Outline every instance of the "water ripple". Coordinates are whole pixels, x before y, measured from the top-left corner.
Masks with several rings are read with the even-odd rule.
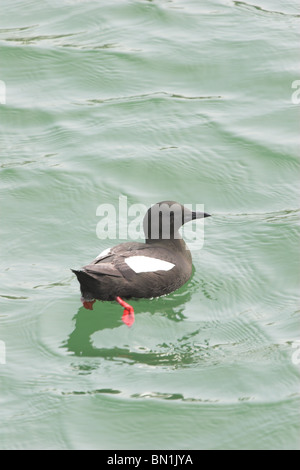
[[[182,100],[212,100],[223,99],[223,97],[219,95],[214,95],[192,96],[188,96],[160,91],[146,94],[126,96],[122,97],[117,97],[101,99],[89,99],[82,103],[75,103],[81,105],[88,104],[92,105],[105,103],[108,102],[124,103],[132,101],[137,101],[145,99],[153,99],[166,98]]]
[[[253,10],[253,9],[263,13],[277,15],[292,17],[299,18],[300,16],[300,14],[287,13],[278,11],[270,10],[265,9],[259,6],[245,2],[236,0],[233,0],[234,5],[238,7],[243,7],[248,9]]]
[[[30,45],[37,44],[43,41],[50,41],[59,39],[63,39],[67,37],[72,37],[77,35],[81,33],[69,33],[71,34],[50,35],[28,36],[27,38],[26,36],[20,37],[6,37],[1,39],[6,42],[11,42],[23,45]]]

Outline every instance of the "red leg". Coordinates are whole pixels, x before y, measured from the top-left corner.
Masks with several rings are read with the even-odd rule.
[[[131,327],[133,324],[135,320],[134,315],[134,310],[132,306],[128,304],[119,297],[116,297],[116,301],[123,307],[124,307],[124,312],[122,317],[122,321],[128,326]]]
[[[93,305],[95,302],[95,300],[89,301],[87,301],[82,298],[81,301],[82,299],[82,303],[84,307],[85,308],[89,310],[93,310]]]

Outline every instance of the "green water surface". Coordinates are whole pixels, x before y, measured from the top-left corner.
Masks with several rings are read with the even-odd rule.
[[[251,0],[247,2],[227,0],[93,0],[2,0],[0,22],[0,86],[6,87],[0,106],[0,449],[300,449],[299,362],[299,108],[292,84],[300,78],[298,55],[300,13],[297,0]],[[118,205],[120,196],[127,197],[128,203],[148,206],[160,200],[175,200],[185,204],[201,204],[214,216],[206,220],[204,248],[192,250],[194,270],[192,280],[178,291],[161,299],[132,301],[136,314],[136,323],[130,330],[121,321],[122,310],[118,304],[97,302],[92,313],[81,307],[79,285],[70,270],[89,262],[103,250],[124,240],[100,240],[95,231],[98,223],[97,208],[102,204]]]

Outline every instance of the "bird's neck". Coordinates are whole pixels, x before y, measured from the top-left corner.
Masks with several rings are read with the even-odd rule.
[[[178,238],[162,239],[146,239],[146,244],[156,246],[167,248],[169,248],[172,250],[176,250],[180,252],[187,253],[188,255],[189,251],[189,250],[185,242],[180,236],[178,233]]]

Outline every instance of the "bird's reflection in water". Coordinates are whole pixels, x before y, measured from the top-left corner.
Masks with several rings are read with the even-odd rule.
[[[63,346],[71,353],[79,357],[96,357],[114,361],[125,361],[131,363],[136,363],[152,365],[164,365],[175,366],[179,362],[189,362],[191,358],[189,352],[183,349],[182,354],[165,344],[157,345],[154,351],[141,347],[139,352],[135,351],[131,351],[127,344],[121,347],[103,348],[95,347],[93,344],[92,335],[96,332],[107,329],[122,328],[126,328],[121,320],[122,310],[117,304],[108,302],[96,302],[93,311],[88,311],[82,307],[78,311],[74,318],[75,322],[75,328]],[[185,318],[184,312],[186,304],[190,301],[192,290],[184,287],[178,291],[166,297],[150,300],[140,300],[133,303],[136,313],[136,322],[139,322],[139,314],[147,312],[153,315],[158,315],[163,316],[174,322],[182,322]],[[196,333],[194,331],[191,336]],[[179,341],[183,341],[182,337]]]

